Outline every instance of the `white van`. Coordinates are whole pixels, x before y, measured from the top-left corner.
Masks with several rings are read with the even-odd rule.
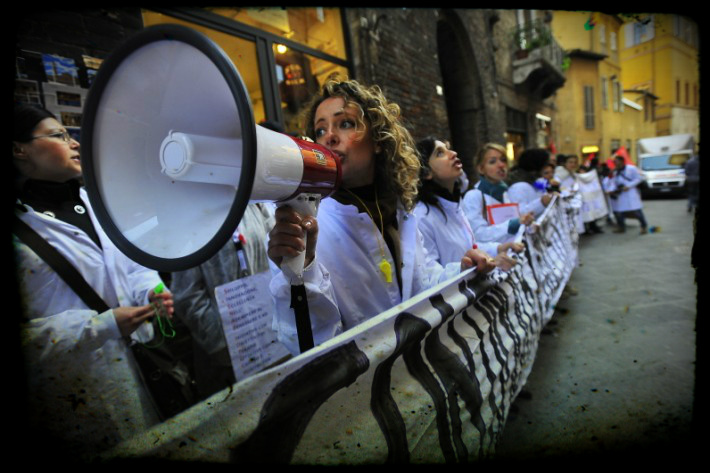
[[[638,168],[647,184],[641,194],[645,196],[664,194],[675,195],[682,195],[686,193],[684,164],[694,154],[694,139],[692,134],[679,134],[639,139],[637,146]]]

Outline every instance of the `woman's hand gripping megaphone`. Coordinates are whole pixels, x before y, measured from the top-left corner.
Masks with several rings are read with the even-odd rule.
[[[281,269],[292,284],[303,284],[303,269],[311,263],[315,255],[318,232],[318,226],[316,218],[318,206],[322,195],[304,193],[280,204],[275,213],[275,224],[269,235],[268,255]]]

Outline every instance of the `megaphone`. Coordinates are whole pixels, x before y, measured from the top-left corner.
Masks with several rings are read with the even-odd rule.
[[[322,146],[267,129],[256,125],[246,88],[236,67],[226,54],[205,35],[185,26],[167,24],[148,27],[130,38],[105,59],[86,98],[82,124],[82,164],[85,186],[99,223],[119,249],[136,262],[159,271],[172,272],[194,267],[210,258],[230,239],[250,202],[267,201],[291,205],[302,214],[314,215],[321,199],[333,193],[340,184],[341,172],[339,158]],[[302,274],[304,253],[299,258],[285,263],[297,277]]]

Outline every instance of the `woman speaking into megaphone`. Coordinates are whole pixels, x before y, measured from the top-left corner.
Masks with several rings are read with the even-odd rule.
[[[479,250],[469,249],[462,257],[461,262],[442,266],[426,253],[413,213],[420,165],[411,136],[400,122],[400,106],[386,100],[378,86],[365,87],[355,80],[329,80],[306,109],[307,135],[317,143],[326,147],[340,158],[343,184],[331,197],[321,202],[317,217],[301,215],[288,205],[278,208],[275,215],[276,223],[269,235],[268,256],[278,268],[284,258],[290,258],[305,250],[304,276],[314,342],[318,345],[334,336],[471,267],[483,273],[491,272],[495,265],[490,256]],[[269,286],[277,304],[274,325],[280,340],[294,353],[298,353],[298,337],[294,315],[291,309],[291,289],[289,280],[282,271],[277,271]]]

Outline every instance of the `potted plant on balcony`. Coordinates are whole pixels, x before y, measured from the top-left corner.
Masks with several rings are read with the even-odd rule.
[[[515,47],[515,55],[517,59],[522,59],[528,56],[529,52],[552,43],[552,35],[549,27],[543,25],[538,21],[534,22],[528,22],[517,26],[513,31],[513,39]]]

